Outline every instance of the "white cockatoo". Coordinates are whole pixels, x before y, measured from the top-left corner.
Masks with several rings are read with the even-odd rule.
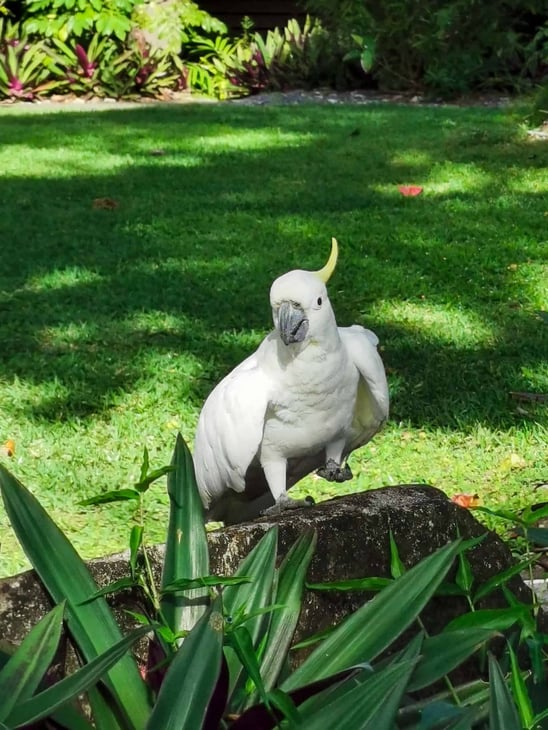
[[[389,400],[385,371],[377,349],[378,339],[374,333],[358,325],[338,328],[325,286],[335,267],[338,254],[337,240],[333,238],[331,254],[326,265],[318,271],[293,270],[274,280],[270,293],[274,329],[253,353],[222,380],[209,395],[199,416],[194,449],[195,471],[200,494],[209,519],[231,524],[252,519],[265,511],[274,512],[311,502],[291,500],[285,491],[313,470],[330,481],[345,481],[353,476],[345,461],[350,452],[367,443],[388,418]]]

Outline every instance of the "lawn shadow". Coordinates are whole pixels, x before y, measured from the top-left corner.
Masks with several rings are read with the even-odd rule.
[[[516,422],[506,396],[509,390],[528,389],[524,374],[545,360],[548,330],[535,319],[527,302],[534,298],[522,269],[542,261],[539,243],[542,239],[541,192],[531,188],[508,195],[508,187],[523,169],[534,169],[546,163],[546,152],[510,138],[504,121],[493,124],[475,110],[409,110],[406,124],[393,108],[250,108],[249,107],[144,108],[139,110],[2,118],[0,139],[17,154],[30,154],[41,175],[3,173],[0,185],[5,214],[0,222],[0,236],[8,253],[0,270],[0,379],[9,382],[15,378],[35,388],[38,395],[11,407],[29,416],[54,420],[108,412],[120,392],[128,392],[171,358],[181,379],[180,397],[199,405],[214,383],[251,351],[271,324],[267,293],[274,277],[292,268],[318,268],[325,258],[330,236],[343,229],[341,261],[330,290],[339,324],[363,323],[379,332],[394,386],[394,416],[417,424],[464,428],[480,422],[503,425]],[[374,321],[370,313],[380,303],[400,300],[461,311],[475,317],[487,333],[472,345],[401,320]],[[454,162],[469,168],[469,185],[461,191],[444,184],[445,169]],[[397,184],[416,181],[426,186],[424,197],[410,201],[397,194]],[[442,135],[410,134],[405,125],[440,125]]]

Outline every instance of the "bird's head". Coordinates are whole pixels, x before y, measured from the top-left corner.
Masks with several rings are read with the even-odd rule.
[[[333,237],[331,251],[328,261],[324,267],[318,271],[293,270],[275,280],[271,287],[270,296],[274,325],[285,345],[311,340],[324,334],[328,328],[335,323],[333,311],[327,294],[326,283],[335,269],[338,253],[338,242]]]

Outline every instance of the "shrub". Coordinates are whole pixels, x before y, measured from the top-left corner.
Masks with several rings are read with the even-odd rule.
[[[132,27],[131,18],[132,11],[138,0],[83,0],[25,0],[25,7],[23,20],[26,33],[37,35],[41,37],[57,37],[64,41],[71,37],[79,39],[86,35],[97,34],[108,37],[114,36],[123,41],[129,33]]]
[[[448,95],[488,88],[519,89],[529,81],[542,78],[547,68],[547,27],[543,0],[534,0],[526,5],[520,0],[490,0],[480,3],[470,0],[453,0],[449,2],[417,3],[412,0],[388,0],[382,3],[358,0],[305,0],[305,7],[320,18],[340,49],[348,51],[364,38],[374,38],[375,56],[371,76],[382,89],[414,89],[425,87],[433,92]]]

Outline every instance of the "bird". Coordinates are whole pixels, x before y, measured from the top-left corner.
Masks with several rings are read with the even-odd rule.
[[[286,509],[313,504],[313,499],[295,500],[286,491],[311,471],[330,481],[341,482],[353,478],[347,460],[350,453],[370,441],[387,420],[389,413],[389,395],[385,369],[378,351],[379,340],[373,332],[359,325],[338,328],[326,287],[338,260],[338,241],[332,237],[330,256],[324,267],[318,271],[292,270],[276,279],[271,286],[270,299],[274,328],[264,339],[256,350],[217,384],[206,399],[198,418],[193,454],[197,486],[209,521],[221,521],[226,525],[249,521],[265,514],[279,514]]]

